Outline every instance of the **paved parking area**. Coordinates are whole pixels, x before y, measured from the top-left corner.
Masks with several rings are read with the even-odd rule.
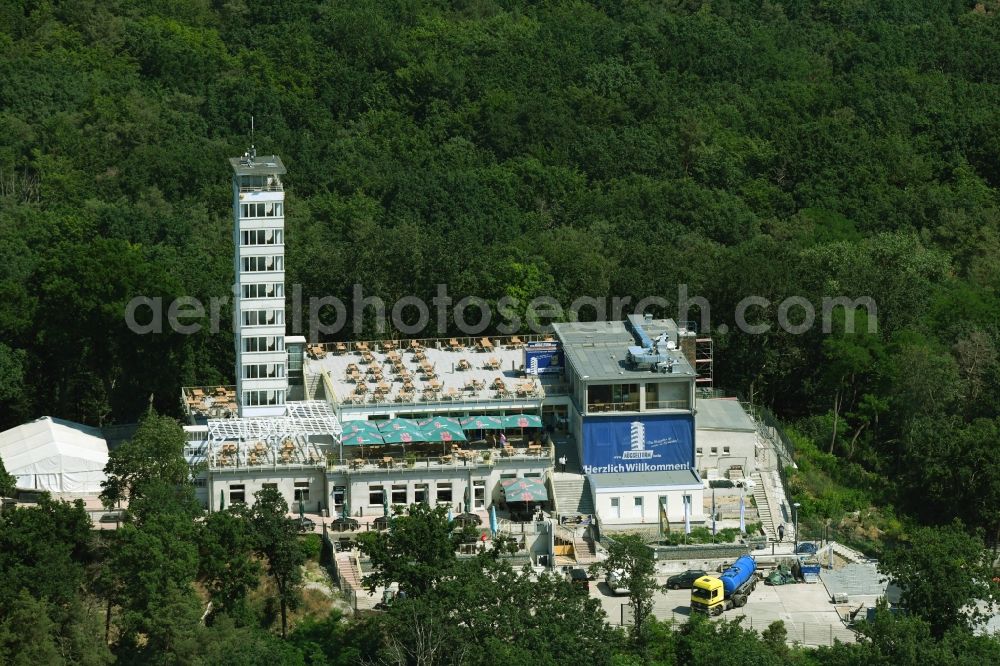
[[[726,620],[745,615],[744,625],[760,631],[776,620],[784,621],[790,642],[797,642],[809,645],[830,645],[836,639],[845,642],[854,642],[855,634],[845,627],[823,583],[797,584],[774,587],[759,582],[744,608],[726,611],[721,617]],[[656,593],[653,614],[659,619],[686,622],[690,615],[690,589]],[[614,596],[602,580],[591,586],[591,596],[600,600],[610,622],[617,624],[630,622],[627,596]],[[662,584],[666,577],[659,577],[658,582]]]

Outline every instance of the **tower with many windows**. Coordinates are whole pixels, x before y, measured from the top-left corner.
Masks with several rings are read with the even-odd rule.
[[[234,253],[235,284],[234,289],[234,331],[236,354],[236,380],[240,417],[280,415],[284,413],[288,386],[285,345],[284,250],[284,195],[281,177],[286,171],[280,159],[276,155],[257,157],[253,148],[243,156],[229,159],[233,169]]]

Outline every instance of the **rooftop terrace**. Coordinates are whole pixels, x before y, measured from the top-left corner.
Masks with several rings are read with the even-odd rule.
[[[537,406],[548,392],[561,390],[562,374],[549,377],[524,374],[524,339],[514,338],[467,338],[341,343],[308,346],[306,374],[327,376],[327,398],[335,405],[392,405],[411,404],[424,405],[501,406],[505,403],[515,403],[521,406]]]
[[[235,386],[201,386],[197,387],[182,387],[181,403],[187,414],[200,420],[210,418],[227,418],[236,416],[238,410]]]

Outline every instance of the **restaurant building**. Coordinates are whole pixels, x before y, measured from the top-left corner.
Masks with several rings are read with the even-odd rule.
[[[709,457],[695,454],[696,392],[704,374],[695,371],[694,331],[671,320],[631,314],[626,321],[555,323],[551,335],[314,343],[284,333],[284,199],[280,177],[286,172],[277,156],[256,160],[247,155],[231,161],[234,175],[236,302],[236,387],[184,387],[181,399],[189,419],[187,458],[204,469],[197,482],[200,499],[210,510],[252,500],[254,493],[268,486],[278,489],[292,507],[320,515],[379,516],[391,506],[424,501],[447,506],[454,511],[484,511],[493,504],[514,518],[540,507],[566,515],[589,505],[604,530],[655,526],[660,522],[703,522],[703,482],[698,470]],[[572,462],[557,471],[556,460],[565,457]],[[514,502],[509,488],[521,488]]]

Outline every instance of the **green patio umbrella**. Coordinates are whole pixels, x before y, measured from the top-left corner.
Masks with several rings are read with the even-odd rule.
[[[446,427],[450,429],[454,429],[461,430],[461,423],[459,418],[443,416],[434,416],[434,417],[423,419],[417,422],[421,428],[426,428],[433,425],[436,428]]]
[[[501,480],[501,485],[507,502],[543,502],[548,500],[547,490],[545,486],[541,481],[531,478],[518,478],[516,479],[507,479]]]
[[[373,432],[359,432],[349,436],[343,437],[341,441],[343,446],[354,447],[352,446],[379,445],[384,443],[381,433],[375,431]]]
[[[390,512],[388,495],[383,491],[383,508],[384,514],[383,512],[384,517],[388,519],[390,516]]]
[[[502,423],[504,428],[539,428],[543,425],[541,419],[537,414],[513,414],[502,417]]]
[[[345,499],[342,506],[341,513],[341,518],[345,520],[349,519],[350,515],[349,505],[347,500]]]
[[[220,511],[225,509],[225,497],[224,490],[220,490],[220,498],[219,509]]]
[[[394,418],[380,423],[378,427],[379,432],[384,434],[388,432],[397,431],[407,431],[416,434],[421,432],[420,427],[415,420],[402,418]]]
[[[463,430],[501,430],[504,428],[500,416],[472,416],[461,419],[461,423]]]
[[[391,430],[381,433],[383,441],[387,444],[391,444],[400,443],[404,444],[428,441],[423,432],[419,430],[414,431],[403,429],[398,430]]]
[[[470,490],[468,485],[466,485],[464,496],[464,503],[465,513],[471,513],[471,501]]]
[[[353,435],[361,432],[365,432],[369,433],[374,432],[378,433],[378,425],[372,422],[365,420],[354,420],[350,421],[347,421],[342,424],[342,435],[345,437]]]
[[[300,519],[304,518],[304,502],[301,500],[299,500],[298,505],[299,511],[299,515]]]
[[[459,442],[468,441],[457,419],[444,417],[439,419],[433,419],[423,422],[422,429],[425,435],[426,441]]]

